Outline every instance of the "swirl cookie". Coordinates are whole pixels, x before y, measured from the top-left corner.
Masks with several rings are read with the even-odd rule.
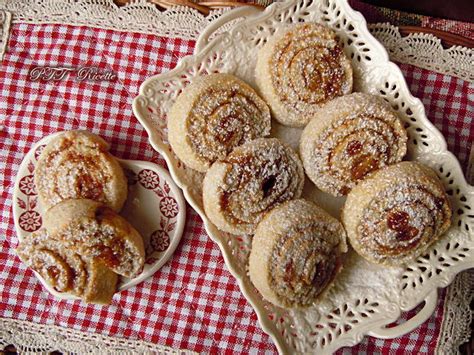
[[[298,307],[306,307],[313,304],[329,286],[340,269],[342,264],[342,254],[347,251],[345,239],[345,233],[341,223],[313,203],[305,200],[294,200],[285,203],[270,211],[258,225],[253,239],[249,262],[249,271],[250,279],[265,299],[281,307],[291,308]]]
[[[401,265],[414,259],[419,256],[448,229],[451,223],[451,214],[450,203],[442,185],[434,171],[423,165],[413,162],[402,162],[378,171],[355,187],[348,196],[342,212],[342,221],[345,227],[351,244],[358,253],[366,259],[375,263],[389,265]]]
[[[271,120],[269,108],[250,86],[234,76],[227,74],[214,74],[198,78],[179,95],[168,116],[168,136],[170,144],[175,154],[189,167],[204,173],[214,161],[225,158],[235,147],[257,138],[269,136],[271,125]]]
[[[145,255],[143,239],[137,231],[122,217],[109,208],[95,201],[82,199],[78,200],[69,199],[56,205],[47,211],[44,217],[44,226],[52,238],[80,254],[88,256],[102,261],[105,265],[118,274],[129,278],[137,276],[142,270],[145,259]]]
[[[60,243],[56,240],[50,238],[47,231],[44,228],[29,235],[28,238],[21,242],[17,248],[17,252],[20,257],[27,265],[40,274],[47,283],[57,291],[74,295],[82,298],[86,302],[102,304],[109,304],[116,290],[118,276],[102,262],[93,258],[82,255]]]
[[[292,26],[282,33],[269,39],[265,46],[259,51],[256,68],[256,81],[261,94],[270,106],[274,118],[284,125],[299,127],[305,126],[322,105],[338,96],[349,94],[352,90],[352,68],[349,60],[338,43],[334,31],[322,25],[314,23],[306,23]]]
[[[235,234],[242,234],[253,233],[257,223],[262,219],[264,214],[282,202],[299,197],[302,191],[304,182],[304,174],[302,165],[297,155],[290,147],[285,145],[275,138],[261,138],[245,144],[234,149],[225,159],[215,162],[208,171],[204,179],[203,188],[203,201],[205,210],[208,217],[217,227],[223,231]]]
[[[336,196],[346,195],[358,182],[372,172],[385,166],[400,162],[406,153],[407,134],[399,118],[392,110],[388,103],[376,96],[360,93],[354,93],[349,95],[337,98],[327,104],[319,111],[305,128],[302,134],[300,142],[300,153],[307,176],[319,189]]]
[[[35,182],[41,204],[46,210],[64,200],[81,198],[95,200],[105,204],[117,212],[122,208],[127,196],[127,181],[119,163],[108,151],[108,144],[101,138],[91,133],[84,131],[67,131],[55,138],[46,146],[41,155],[35,169]]]

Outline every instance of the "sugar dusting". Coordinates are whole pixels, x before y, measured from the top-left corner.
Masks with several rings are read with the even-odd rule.
[[[383,294],[383,298],[390,299],[395,302],[399,296],[399,292],[397,291],[399,276],[402,272],[402,268],[383,268],[368,262],[351,250],[344,261],[344,268],[341,274],[337,276],[334,287],[330,290],[328,296],[318,302],[315,306],[316,309],[326,310],[325,313],[332,310],[335,305],[340,305],[353,300],[366,298],[375,299]],[[293,143],[298,141],[296,134],[284,132],[284,141],[288,140]],[[332,198],[325,193],[321,193],[320,201],[320,205],[326,208],[326,200]],[[334,207],[334,215],[338,214],[338,211],[342,197],[338,199],[337,207]],[[307,313],[319,314],[311,309]],[[309,198],[313,199],[313,195]]]
[[[362,206],[363,210],[355,235],[349,234],[363,254],[376,261],[391,264],[405,261],[418,255],[444,232],[450,223],[451,212],[448,200],[443,189],[435,178],[424,174],[422,170],[414,168],[408,170],[402,168],[411,163],[403,163],[386,169],[380,174],[376,174],[371,182],[376,185],[382,183],[385,187],[380,191],[374,192],[369,203]],[[350,211],[352,205],[360,202],[354,197],[346,208]],[[353,196],[357,197],[357,190]]]
[[[260,138],[237,148],[221,162],[229,167],[223,181],[219,182],[221,188],[220,207],[225,217],[230,223],[254,225],[259,222],[265,213],[278,204],[293,198],[299,197],[303,188],[304,178],[302,165],[297,155],[293,150],[276,139],[270,139]]]
[[[326,127],[315,133],[312,128],[322,123],[310,123],[306,129],[310,131],[302,136],[306,137],[301,142],[302,157],[306,172],[310,178],[319,188],[336,196],[346,195],[359,181],[363,179],[373,171],[394,163],[401,161],[406,152],[407,135],[398,118],[385,103],[377,98],[365,94],[355,93],[335,100],[322,108],[314,120],[327,120]],[[342,106],[345,111],[340,111]]]
[[[326,102],[338,96],[350,93],[352,89],[352,72],[349,62],[335,38],[335,33],[330,29],[319,24],[312,23],[296,26],[287,31],[276,43],[269,63],[273,89],[288,113],[288,120],[303,121],[307,122],[316,111]]]
[[[257,138],[268,136],[270,132],[270,113],[268,107],[254,91],[244,83],[235,78],[231,80],[227,75],[225,78],[208,87],[204,88],[188,114],[187,121],[187,138],[196,154],[203,159],[211,163],[219,159],[223,159],[235,147]]]
[[[299,201],[285,204],[285,210],[283,215],[279,214],[278,218],[287,220],[287,228],[279,234],[278,239],[271,251],[271,257],[268,270],[271,286],[284,305],[292,307],[310,306],[332,281],[341,267],[341,245],[345,238],[342,226],[338,221],[318,213],[311,213],[301,208]]]
[[[105,146],[88,135],[82,135],[78,132],[73,131],[65,134],[50,142],[43,152],[35,171],[35,180],[42,203],[48,208],[55,205],[64,200],[74,198],[86,198],[102,202],[116,209],[120,208],[123,202],[121,196],[126,196],[126,185],[120,183],[124,178],[121,172],[117,171],[120,167],[106,150]],[[125,189],[125,191],[116,191],[119,189]]]
[[[143,261],[138,250],[124,235],[127,231],[122,230],[109,222],[105,223],[91,218],[84,218],[84,219],[71,223],[62,232],[53,237],[62,242],[67,247],[77,251],[79,254],[84,255],[90,258],[97,258],[103,260],[105,264],[118,274],[128,277],[132,277],[140,272],[142,267]]]
[[[58,292],[67,292],[79,296],[83,294],[90,275],[87,274],[86,265],[89,259],[83,257],[56,240],[51,239],[45,229],[41,229],[31,234],[24,240],[20,244],[17,251],[24,262],[30,267],[37,272]]]

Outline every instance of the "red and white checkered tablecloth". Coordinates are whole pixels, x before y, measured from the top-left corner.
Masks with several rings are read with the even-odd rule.
[[[12,196],[14,181],[20,162],[31,146],[42,137],[60,130],[87,129],[104,137],[112,146],[112,152],[119,157],[154,161],[163,166],[164,161],[147,142],[147,136],[132,113],[132,100],[138,94],[139,86],[149,76],[171,69],[181,57],[192,53],[194,42],[180,39],[170,39],[152,35],[61,25],[14,24],[11,30],[7,52],[0,68],[1,95],[0,102],[0,187],[1,191],[0,270],[0,317],[24,320],[42,324],[51,324],[99,334],[149,341],[174,348],[205,352],[256,352],[275,353],[276,349],[269,337],[259,327],[255,313],[241,293],[236,282],[228,271],[218,248],[206,235],[202,221],[192,209],[188,208],[186,226],[182,240],[172,259],[152,277],[132,289],[117,294],[110,306],[87,305],[78,301],[58,300],[51,296],[16,256],[14,249],[17,244],[12,216]],[[428,116],[444,134],[450,147],[466,169],[469,146],[474,137],[473,85],[456,78],[441,75],[407,65],[401,66],[413,94],[421,98],[426,107]],[[343,349],[341,353],[378,352],[397,353],[401,350],[416,353],[433,353],[439,337],[445,292],[441,291],[437,309],[430,319],[410,334],[394,340],[365,339],[356,347]],[[34,66],[94,66],[115,72],[118,77],[116,81],[78,82],[72,76],[56,82],[32,82],[27,75]]]

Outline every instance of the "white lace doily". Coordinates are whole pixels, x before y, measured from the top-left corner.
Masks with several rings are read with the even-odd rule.
[[[226,10],[214,10],[206,17],[195,10],[184,7],[178,7],[162,12],[145,0],[139,0],[122,7],[116,6],[112,0],[90,0],[84,3],[72,0],[58,1],[26,0],[0,0],[0,61],[7,45],[10,16],[9,10],[12,14],[12,22],[40,23],[51,23],[80,25],[132,32],[151,33],[156,35],[196,40],[203,29],[213,21],[219,18]],[[97,353],[124,351],[146,353],[179,353],[170,348],[150,343],[117,338],[82,332],[51,325],[45,325],[11,319],[0,319],[0,348],[12,343],[20,352],[37,351],[54,351],[82,353],[88,352]],[[368,26],[372,33],[387,49],[392,60],[455,76],[474,82],[474,50],[458,46],[444,49],[439,39],[432,35],[424,34],[413,34],[403,38],[396,27],[386,24],[376,24]],[[473,298],[474,280],[474,270],[461,273],[448,288],[445,304],[444,317],[437,352],[445,354],[456,353],[459,345],[469,339],[472,316],[470,305]]]
[[[440,336],[437,349],[439,354],[453,354],[458,353],[459,346],[468,340],[471,335],[470,325],[473,319],[473,313],[469,307],[474,298],[474,270],[471,269],[459,274],[453,282],[448,288],[444,308],[444,316],[441,328]]]
[[[7,11],[3,10],[0,10],[0,61],[2,60],[7,47],[11,17],[11,13]]]
[[[442,47],[441,40],[433,35],[424,33],[413,33],[405,37],[402,37],[397,27],[391,25],[387,23],[368,25],[371,32],[384,46],[388,51],[391,60],[399,62],[413,65],[445,74],[455,76],[474,83],[474,51],[468,48],[459,46],[453,46],[447,49]]]
[[[18,353],[44,353],[57,350],[63,353],[88,354],[113,354],[122,353],[159,354],[182,354],[183,351],[178,350],[148,342],[132,340],[89,333],[52,325],[47,325],[12,319],[0,318],[0,349],[13,343]],[[187,350],[186,353],[192,353]]]
[[[210,23],[224,13],[225,9],[213,10],[207,16],[200,14],[197,10],[182,6],[178,6],[165,11],[160,11],[157,6],[146,0],[136,0],[120,7],[111,0],[90,0],[86,1],[64,0],[55,1],[33,0],[0,0],[0,7],[13,13],[13,22],[32,23],[36,24],[49,23],[79,25],[124,31],[154,34],[171,38],[196,39],[201,31]]]

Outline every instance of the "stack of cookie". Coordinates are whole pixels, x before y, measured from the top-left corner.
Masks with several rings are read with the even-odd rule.
[[[407,151],[408,136],[399,117],[381,97],[363,93],[353,93],[353,69],[334,31],[320,24],[306,23],[292,26],[273,35],[262,48],[258,55],[255,76],[259,94],[246,83],[229,74],[213,74],[199,78],[183,90],[168,115],[168,136],[173,152],[189,167],[204,173],[203,202],[207,217],[220,230],[234,234],[252,234],[253,240],[249,263],[249,276],[255,286],[266,299],[281,307],[304,307],[312,304],[323,295],[342,267],[342,255],[347,251],[346,236],[359,254],[372,262],[387,265],[400,265],[418,256],[449,227],[451,215],[450,205],[442,186],[434,172],[418,163],[401,162]],[[305,181],[305,175],[319,189],[333,196],[348,196],[340,222],[310,201],[300,199]],[[269,138],[272,128],[271,117],[280,125],[302,129],[298,155],[291,147],[275,138]]]
[[[103,304],[109,304],[116,290],[119,275],[129,278],[137,276],[142,270],[145,257],[143,240],[139,233],[122,217],[118,214],[126,201],[128,189],[124,173],[119,163],[108,151],[108,144],[100,137],[84,131],[69,131],[61,134],[51,141],[42,152],[35,170],[35,183],[41,203],[45,211],[43,228],[31,234],[21,242],[17,249],[20,258],[57,291],[77,296],[87,302]]]

